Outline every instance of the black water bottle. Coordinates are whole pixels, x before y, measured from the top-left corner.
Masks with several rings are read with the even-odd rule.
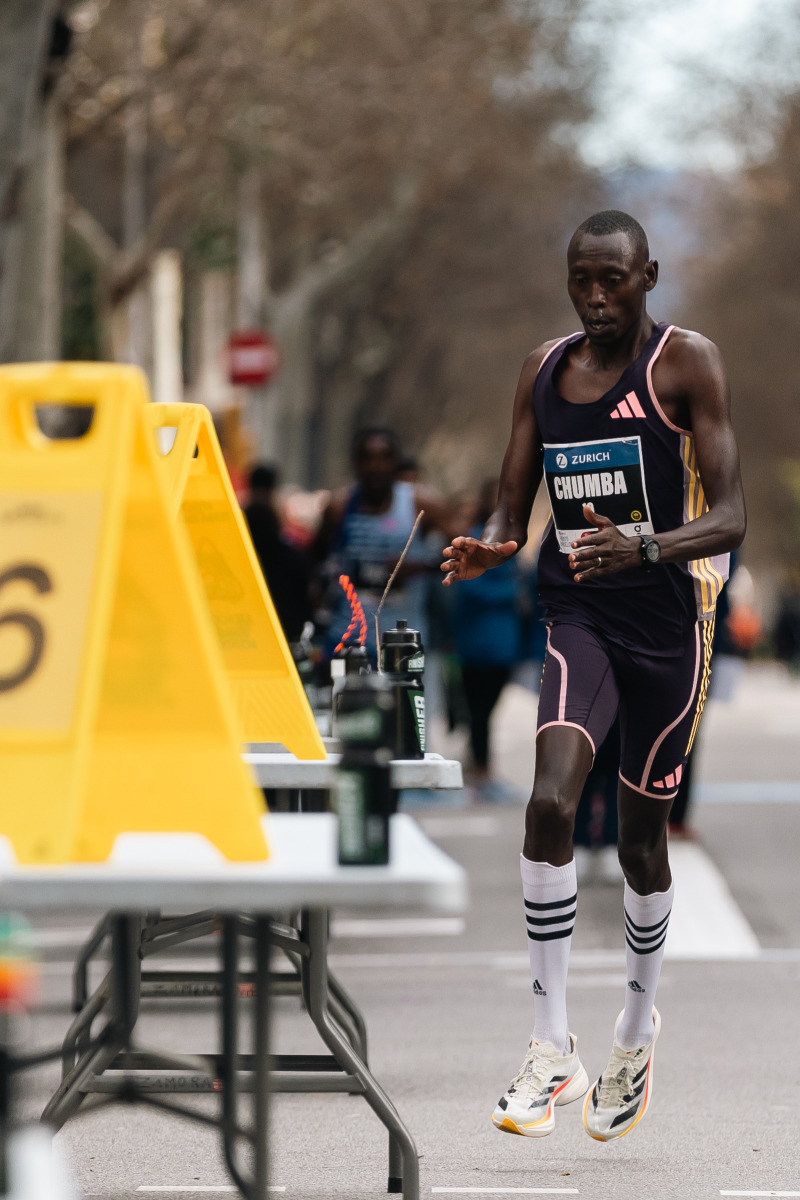
[[[394,689],[388,680],[376,673],[364,674],[353,672],[346,675],[344,685],[337,696],[336,732],[342,743],[342,753],[334,792],[338,816],[338,862],[343,865],[386,865],[389,860],[389,819],[395,805],[391,782],[392,739],[394,728]]]
[[[425,705],[423,675],[424,667],[424,652],[420,632],[408,627],[406,620],[398,619],[396,628],[384,631],[381,641],[381,663],[383,672],[393,686],[395,705],[394,756],[400,759],[419,759],[425,756]]]

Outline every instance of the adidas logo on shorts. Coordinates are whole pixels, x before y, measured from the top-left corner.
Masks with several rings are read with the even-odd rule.
[[[535,995],[546,996],[547,994],[546,990],[542,986],[538,980],[539,979],[535,979],[533,983],[533,991]]]
[[[628,987],[633,991],[637,993],[644,993],[645,989],[639,985],[636,980],[632,980],[628,982]]]

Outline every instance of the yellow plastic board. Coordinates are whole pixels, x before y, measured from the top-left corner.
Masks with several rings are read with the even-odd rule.
[[[121,832],[200,832],[231,860],[263,860],[268,854],[259,818],[264,805],[241,759],[237,722],[217,641],[186,532],[174,521],[162,468],[152,439],[144,378],[136,368],[93,364],[40,364],[0,368],[0,833],[10,838],[20,862],[104,861]],[[82,438],[52,441],[40,432],[35,408],[55,404],[91,406],[92,426]]]
[[[210,413],[202,405],[188,404],[149,404],[147,414],[156,431],[176,430],[173,444],[160,458],[176,516],[180,513],[188,532],[217,634],[238,715],[244,742],[280,742],[299,758],[324,759],[326,752],[271,599],[246,524],[230,482]]]

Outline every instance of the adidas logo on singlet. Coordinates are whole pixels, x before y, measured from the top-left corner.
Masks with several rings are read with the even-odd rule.
[[[612,419],[618,419],[622,418],[631,419],[635,418],[640,419],[646,419],[646,414],[635,392],[631,391],[626,395],[625,399],[621,400],[614,411],[610,414]]]

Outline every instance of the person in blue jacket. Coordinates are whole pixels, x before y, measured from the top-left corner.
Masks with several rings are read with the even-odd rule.
[[[478,799],[497,802],[513,798],[512,789],[491,777],[489,724],[492,713],[520,655],[522,624],[520,609],[521,574],[516,559],[511,557],[506,563],[460,586],[456,594],[453,633],[469,715],[470,746],[473,763],[473,783]],[[471,536],[480,537],[480,533],[496,505],[498,480],[492,478],[482,485],[476,527]]]

